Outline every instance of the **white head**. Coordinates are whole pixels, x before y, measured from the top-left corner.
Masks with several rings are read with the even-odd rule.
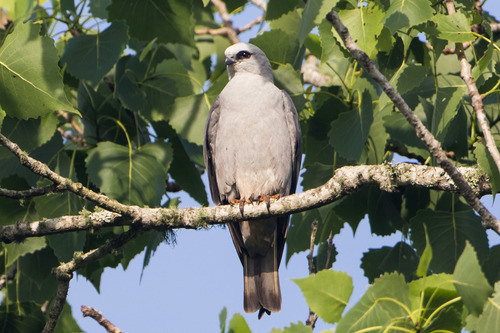
[[[270,63],[263,51],[254,45],[246,43],[238,43],[228,47],[225,51],[225,56],[226,58],[225,63],[227,68],[229,79],[230,81],[236,74],[243,73],[247,73],[260,75],[273,82],[273,76]]]

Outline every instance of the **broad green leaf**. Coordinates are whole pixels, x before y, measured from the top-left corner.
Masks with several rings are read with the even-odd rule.
[[[94,16],[99,18],[106,19],[108,18],[108,13],[106,9],[112,2],[112,0],[90,0],[89,7],[90,11]]]
[[[251,331],[243,316],[237,313],[232,318],[229,323],[228,328],[228,333],[251,333]]]
[[[493,292],[493,288],[489,284],[482,271],[475,252],[472,246],[467,242],[465,248],[456,265],[453,276],[456,289],[468,309],[473,315],[478,316],[482,313],[485,304]]]
[[[36,118],[58,110],[63,110],[79,114],[68,101],[65,94],[62,79],[58,65],[57,51],[51,38],[39,36],[40,25],[31,23],[22,24],[18,23],[12,33],[8,35],[0,49],[0,91],[2,91],[2,98],[0,98],[0,107],[11,117],[25,119]]]
[[[156,159],[148,154],[137,151],[131,151],[126,147],[109,142],[101,142],[89,152],[86,162],[89,176],[93,183],[97,185],[103,193],[123,203],[154,207],[159,205],[161,198],[164,193],[166,176],[164,168]]]
[[[457,109],[462,98],[463,92],[461,87],[445,87],[439,89],[436,96],[435,107],[432,116],[431,127],[431,131],[437,139],[442,141],[446,134],[447,126],[457,114]]]
[[[431,2],[424,0],[391,0],[389,6],[386,10],[384,18],[380,25],[386,26],[391,32],[391,34],[395,34],[399,29],[406,33],[407,28],[423,23],[430,19],[434,13]]]
[[[427,230],[433,254],[440,254],[438,255],[433,255],[430,265],[430,269],[435,273],[445,272],[452,273],[456,263],[461,255],[467,240],[473,245],[477,252],[480,260],[484,259],[488,252],[488,242],[485,231],[481,224],[480,218],[471,210],[457,211],[451,212],[427,209],[419,211],[415,217],[410,220],[412,227],[411,238],[418,252],[422,253],[426,245],[425,236],[423,225],[424,223]]]
[[[360,158],[366,142],[373,119],[372,99],[369,92],[366,89],[359,97],[358,102],[358,106],[352,110],[340,114],[338,118],[332,122],[331,129],[328,134],[330,138],[330,143],[340,155],[349,160],[356,161]]]
[[[153,125],[155,130],[161,138],[168,139],[172,145],[174,157],[170,166],[169,173],[176,183],[193,198],[202,205],[207,206],[208,204],[208,200],[205,187],[200,177],[200,174],[195,165],[191,160],[185,149],[185,148],[176,132],[172,128],[170,125],[165,122],[154,122]]]
[[[17,144],[25,151],[30,152],[39,147],[48,141],[53,137],[59,122],[56,113],[49,113],[41,117],[23,120],[10,117],[9,116],[5,117],[1,131],[8,139]]]
[[[342,314],[353,291],[352,278],[343,272],[327,270],[322,270],[316,274],[302,279],[294,279],[293,281],[299,285],[310,308],[314,312],[324,321],[330,323],[335,323],[340,320]]]
[[[488,175],[489,179],[492,188],[493,198],[500,190],[500,173],[494,161],[486,147],[483,142],[477,142],[473,145],[475,146],[474,154],[481,169]]]
[[[92,86],[95,86],[104,75],[109,72],[124,50],[128,40],[126,25],[122,22],[113,22],[104,32],[93,35],[81,35],[74,38],[70,39],[61,58],[61,62],[66,64],[66,69],[74,76],[80,79],[89,81]]]
[[[484,308],[483,312],[476,324],[476,333],[484,333],[495,332],[500,326],[500,282],[495,283],[495,293],[493,297],[489,298],[487,303]]]
[[[39,251],[25,255],[19,259],[19,269],[17,273],[19,280],[18,290],[15,288],[9,288],[9,297],[12,299],[18,299],[21,301],[35,301],[41,305],[46,301],[51,299],[56,294],[58,282],[51,273],[52,269],[60,264],[58,260],[54,255],[52,251],[48,246]]]
[[[148,143],[140,147],[140,152],[149,155],[157,160],[164,168],[165,173],[167,174],[171,165],[173,157],[173,153],[172,144],[169,142],[163,142],[159,141],[152,143]]]
[[[340,18],[346,27],[348,27],[352,37],[356,42],[360,49],[373,59],[377,52],[377,40],[384,26],[380,23],[384,19],[384,14],[380,8],[374,4],[376,2],[369,2],[367,6],[361,6],[354,9],[346,10],[340,10],[338,13]]]
[[[409,294],[413,313],[419,317],[419,327],[421,327],[423,332],[437,332],[442,331],[459,333],[461,329],[461,313],[463,306],[453,284],[453,279],[451,275],[447,274],[432,275],[413,281],[409,284]]]
[[[125,20],[129,28],[130,35],[142,41],[149,41],[157,37],[159,42],[168,43],[179,43],[189,45],[194,45],[193,34],[193,29],[194,21],[192,15],[192,6],[190,1],[178,0],[163,1],[159,0],[144,1],[140,0],[112,0],[112,4],[107,9],[109,13],[108,17],[110,21],[116,21]]]
[[[389,135],[389,142],[407,150],[410,153],[426,158],[430,155],[424,143],[417,137],[413,128],[402,114],[398,112],[393,112],[393,113],[383,118],[384,125]]]
[[[368,214],[371,232],[377,235],[383,236],[392,234],[397,230],[401,230],[405,223],[400,215],[402,198],[400,194],[396,193],[389,193],[381,190],[375,187],[370,187],[366,190],[367,194]]]
[[[273,30],[265,32],[250,40],[250,43],[254,44],[260,48],[266,54],[272,65],[279,64],[284,65],[288,63],[298,70],[303,59],[299,56],[300,51],[300,47],[295,35],[286,32],[279,29],[273,29]]]
[[[14,21],[20,21],[30,16],[35,7],[37,3],[35,0],[2,0],[1,6],[6,12],[9,18]]]
[[[72,233],[58,234],[47,236],[47,242],[54,252],[60,262],[67,262],[74,258],[73,257],[74,252],[83,250],[86,239],[86,232],[70,232]]]
[[[2,244],[6,252],[7,258],[5,265],[6,267],[10,267],[16,260],[27,254],[33,253],[46,247],[46,241],[45,237],[38,237],[34,238],[28,238],[21,243]]]
[[[406,243],[399,242],[393,247],[389,247],[385,246],[379,249],[369,249],[369,251],[364,253],[361,262],[361,267],[364,271],[364,275],[368,278],[371,284],[376,278],[385,273],[399,272],[405,276],[406,281],[410,281],[416,278],[415,274],[418,263],[418,257],[413,249]]]
[[[401,274],[386,274],[377,279],[362,297],[360,301],[340,320],[336,330],[337,333],[365,331],[377,331],[384,327],[390,326],[409,329],[408,317],[411,315],[410,305],[410,301],[408,296],[409,290],[404,278]]]
[[[43,313],[41,312],[40,305],[33,302],[22,302],[18,304],[22,311],[21,315],[19,314],[17,306],[10,305],[8,306],[2,303],[0,310],[0,322],[2,326],[2,330],[5,332],[14,333],[41,332],[43,331],[45,324],[45,319]]]
[[[301,45],[303,44],[307,36],[312,29],[326,19],[326,14],[330,12],[333,7],[337,4],[338,0],[322,0],[320,1],[314,1],[306,2],[300,23],[297,37]]]
[[[279,66],[273,73],[275,81],[276,86],[287,91],[291,98],[296,108],[299,112],[305,107],[306,101],[304,97],[304,88],[301,80],[301,76],[300,72],[295,70],[289,63],[284,66]]]
[[[298,7],[303,7],[303,2],[299,0],[269,0],[267,6],[266,15],[265,20],[274,20],[291,11]]]
[[[432,22],[436,23],[435,31],[434,35],[441,39],[447,40],[450,42],[458,43],[462,43],[472,41],[476,39],[470,29],[470,25],[466,16],[462,12],[458,12],[450,15],[440,14],[439,13],[432,18]]]
[[[174,104],[166,110],[165,110],[162,118],[154,118],[155,121],[162,120],[168,120],[169,123],[181,137],[191,142],[201,146],[203,144],[204,130],[209,111],[209,106],[207,103],[206,96],[202,94],[176,98]]]
[[[500,245],[495,245],[490,248],[488,258],[484,261],[482,265],[482,269],[490,285],[495,285],[496,281],[500,281]]]
[[[115,72],[115,85],[116,83],[115,93],[117,97],[125,107],[133,111],[145,111],[150,109],[146,92],[146,91],[140,87],[145,79],[148,65],[144,62],[140,62],[138,58],[134,56],[124,56],[117,62]]]

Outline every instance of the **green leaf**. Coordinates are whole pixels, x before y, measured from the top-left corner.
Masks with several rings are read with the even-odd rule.
[[[298,69],[303,59],[299,56],[300,48],[296,36],[279,29],[273,29],[273,30],[264,32],[256,37],[250,40],[250,43],[254,44],[263,50],[272,65],[277,64],[284,65],[288,63],[292,65],[294,68]]]
[[[153,143],[147,143],[140,147],[140,152],[149,155],[157,160],[164,168],[165,174],[167,174],[171,165],[173,157],[173,153],[172,144],[169,142],[164,142],[158,141]]]
[[[16,143],[25,151],[30,152],[39,147],[48,141],[53,137],[59,122],[56,113],[49,113],[41,117],[24,120],[8,117],[10,116],[5,117],[1,131],[8,139]]]
[[[421,277],[427,276],[429,268],[433,255],[432,249],[428,234],[425,225],[424,226],[424,231],[425,235],[426,243],[424,250],[420,258],[420,259],[417,270],[417,275]]]
[[[410,307],[410,301],[408,295],[409,291],[404,278],[401,274],[386,274],[377,279],[374,284],[370,287],[357,304],[340,320],[336,330],[336,333],[364,331],[374,331],[388,326],[410,328],[408,324],[408,318],[411,314]]]
[[[489,299],[485,307],[481,316],[476,324],[476,333],[484,333],[495,332],[498,328],[500,324],[500,282],[495,283],[495,293],[493,297]]]
[[[61,58],[61,62],[66,64],[66,69],[74,76],[80,79],[90,81],[91,86],[95,86],[104,75],[109,72],[124,50],[128,40],[127,31],[127,26],[122,22],[113,22],[104,32],[93,35],[83,35],[70,39]]]
[[[219,324],[221,333],[225,333],[226,324],[227,316],[227,309],[225,306],[221,311],[219,315]]]
[[[418,257],[413,249],[406,242],[399,242],[393,247],[387,247],[385,246],[379,249],[369,249],[369,251],[364,253],[361,262],[361,268],[363,268],[365,276],[368,277],[370,283],[372,283],[376,278],[385,273],[399,272],[405,276],[406,281],[410,281],[416,278],[415,274],[418,263]]]
[[[86,163],[89,176],[93,183],[97,185],[103,193],[123,203],[154,207],[159,205],[161,198],[164,193],[166,176],[163,166],[159,163],[157,159],[148,154],[138,151],[131,151],[126,147],[109,142],[101,142],[89,152]]]
[[[431,127],[431,131],[437,139],[442,141],[446,134],[446,130],[450,130],[447,126],[455,117],[463,95],[463,91],[461,87],[445,87],[439,89],[436,96],[435,107],[432,116]]]
[[[1,4],[3,9],[5,10],[9,18],[14,21],[21,21],[21,19],[25,19],[29,17],[32,13],[37,2],[33,0],[3,0]]]
[[[441,39],[447,40],[450,42],[458,43],[462,43],[472,41],[476,39],[470,29],[470,25],[466,16],[462,12],[458,12],[450,15],[440,14],[439,13],[432,18],[432,21],[436,23],[437,27],[435,29],[434,35]]]
[[[188,193],[191,197],[204,206],[208,206],[208,200],[205,187],[200,177],[200,173],[193,162],[190,158],[180,138],[170,125],[165,122],[155,122],[153,125],[155,130],[161,138],[168,139],[172,145],[174,157],[169,170],[171,176],[182,189]]]
[[[34,238],[28,238],[21,243],[2,244],[7,254],[7,259],[5,263],[5,267],[10,267],[16,260],[24,256],[24,255],[33,253],[46,247],[46,241],[45,237],[38,237]]]
[[[233,316],[234,317],[230,320],[228,328],[228,333],[251,333],[251,331],[243,316],[237,313]]]
[[[89,7],[90,11],[94,16],[99,18],[106,19],[108,18],[108,13],[106,9],[112,2],[112,0],[90,0]]]
[[[412,312],[419,314],[419,326],[422,327],[422,332],[435,332],[442,331],[459,333],[461,330],[461,313],[463,306],[453,284],[453,279],[451,275],[447,274],[432,275],[413,281],[409,283],[409,294]]]
[[[349,160],[355,161],[359,160],[365,146],[366,141],[368,137],[373,118],[372,99],[370,93],[366,89],[359,97],[359,106],[353,110],[341,113],[337,119],[332,122],[331,129],[328,134],[330,138],[330,143],[340,155]]]
[[[58,55],[53,40],[39,35],[40,25],[29,23],[16,25],[13,33],[9,34],[0,49],[0,90],[2,94],[0,101],[1,108],[11,117],[26,119],[39,117],[57,110],[63,110],[79,114],[68,101],[65,94],[62,79],[58,65]]]
[[[200,145],[203,145],[204,130],[209,111],[209,106],[204,94],[177,97],[173,105],[163,112],[163,117],[159,118],[159,117],[154,118],[155,121],[162,120],[168,120],[169,123],[179,135],[190,142]]]
[[[130,35],[142,41],[149,41],[157,37],[159,42],[168,43],[179,43],[189,45],[194,45],[193,34],[194,21],[192,15],[192,6],[190,1],[178,0],[163,1],[159,0],[144,1],[140,0],[113,0],[111,5],[107,9],[109,13],[108,17],[110,21],[116,21],[125,20],[129,28]]]
[[[348,27],[351,35],[361,49],[373,59],[377,52],[377,43],[378,37],[381,33],[384,26],[381,22],[384,18],[384,14],[379,7],[375,5],[375,2],[368,2],[368,6],[361,6],[354,9],[346,10],[340,10],[338,14],[344,25]]]
[[[497,167],[495,162],[483,142],[476,142],[474,145],[475,149],[474,154],[481,169],[488,175],[492,189],[493,198],[500,190],[500,173]]]
[[[430,268],[434,273],[445,272],[452,273],[467,241],[473,245],[477,252],[480,260],[484,259],[488,252],[488,242],[484,228],[482,227],[480,218],[471,210],[458,211],[452,212],[427,209],[425,210],[420,210],[415,217],[410,220],[412,228],[411,238],[415,247],[421,254],[426,245],[424,229],[423,225],[425,225],[429,238],[433,253],[439,255],[434,255],[430,264]]]
[[[47,242],[49,246],[53,249],[54,253],[57,257],[60,262],[67,262],[73,259],[73,255],[75,251],[81,251],[83,250],[86,238],[86,232],[71,232],[71,233],[51,235],[47,237]]]
[[[456,289],[468,309],[473,315],[478,316],[482,313],[485,304],[493,292],[493,288],[489,284],[482,271],[475,252],[472,246],[467,242],[464,251],[457,262],[453,276]]]
[[[329,323],[334,323],[340,320],[342,314],[353,291],[352,278],[344,272],[340,272],[328,270],[323,270],[314,275],[312,275],[306,278],[293,280],[301,289],[311,310],[317,314],[321,319]]]
[[[301,45],[303,44],[307,36],[312,29],[326,19],[326,16],[337,3],[340,0],[323,0],[321,1],[314,1],[306,2],[300,23],[297,37]]]
[[[306,100],[304,97],[304,88],[302,83],[301,76],[300,72],[294,69],[289,63],[284,66],[279,66],[273,73],[275,80],[275,84],[281,89],[285,89],[291,97],[294,104],[298,112],[304,108],[306,104]]]
[[[40,309],[40,305],[33,302],[24,302],[18,303],[19,307],[22,311],[22,314],[19,314],[17,306],[10,305],[6,305],[2,303],[0,310],[0,324],[3,332],[15,333],[42,332],[45,325],[45,319]]]
[[[303,2],[300,0],[269,0],[267,6],[266,15],[265,20],[272,20],[276,19],[280,17],[284,14],[289,12],[293,10],[297,7],[303,7]]]
[[[495,245],[490,248],[488,258],[484,261],[482,265],[482,269],[490,285],[495,285],[496,281],[500,281],[500,245]]]
[[[424,0],[394,0],[390,2],[389,8],[386,10],[385,17],[385,23],[383,20],[380,25],[385,26],[390,30],[392,35],[396,33],[399,29],[405,32],[405,28],[414,26],[427,21],[427,20],[431,19],[434,13],[431,2]]]

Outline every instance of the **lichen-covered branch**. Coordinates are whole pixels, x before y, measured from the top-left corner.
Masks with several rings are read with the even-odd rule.
[[[328,182],[321,186],[302,193],[284,197],[278,200],[272,200],[268,211],[265,203],[246,204],[243,216],[238,206],[225,206],[177,209],[155,208],[137,208],[137,216],[133,218],[101,209],[95,212],[74,216],[65,216],[41,221],[27,222],[20,222],[10,225],[0,226],[0,242],[19,241],[26,238],[69,232],[100,229],[104,227],[130,225],[139,226],[145,230],[149,229],[164,230],[181,228],[194,229],[216,224],[222,224],[232,221],[239,221],[299,212],[322,206],[340,199],[367,185],[376,186],[385,191],[393,192],[408,186],[422,188],[427,188],[441,191],[456,192],[457,188],[450,178],[442,168],[403,163],[395,165],[376,165],[346,166],[336,170],[335,174]],[[469,167],[464,167],[457,169],[475,189],[475,195],[482,196],[491,193],[491,187],[486,176],[480,169]]]
[[[80,183],[74,183],[71,179],[63,177],[60,175],[54,172],[45,164],[31,157],[16,144],[11,141],[2,134],[0,134],[0,144],[4,146],[14,154],[19,160],[21,164],[29,169],[34,173],[50,180],[61,190],[67,190],[74,193],[83,198],[95,202],[99,207],[128,216],[134,216],[136,211],[136,207],[125,205],[104,195],[95,192],[87,188]]]
[[[488,210],[480,201],[476,194],[464,177],[447,157],[445,151],[441,148],[441,144],[412,111],[398,92],[394,88],[387,79],[376,67],[367,54],[360,49],[349,33],[348,28],[344,26],[335,10],[332,9],[327,16],[327,20],[331,23],[341,37],[345,46],[349,51],[353,57],[378,84],[404,116],[415,131],[417,136],[424,142],[431,153],[436,159],[439,164],[451,177],[459,190],[459,192],[473,209],[481,216],[483,225],[485,227],[493,230],[500,235],[500,223]]]

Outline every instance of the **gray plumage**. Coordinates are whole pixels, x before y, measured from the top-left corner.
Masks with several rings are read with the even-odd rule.
[[[236,199],[256,201],[259,197],[277,195],[284,196],[295,192],[301,161],[301,134],[297,112],[289,95],[275,86],[270,63],[264,53],[257,47],[251,44],[239,43],[228,47],[225,52],[229,81],[215,101],[210,111],[205,131],[204,156],[213,200],[216,205],[227,204]],[[281,295],[279,283],[278,271],[286,239],[289,216],[230,224],[229,228],[235,247],[244,268],[244,308],[247,313],[259,310],[259,319],[263,313],[278,312],[281,308]]]

